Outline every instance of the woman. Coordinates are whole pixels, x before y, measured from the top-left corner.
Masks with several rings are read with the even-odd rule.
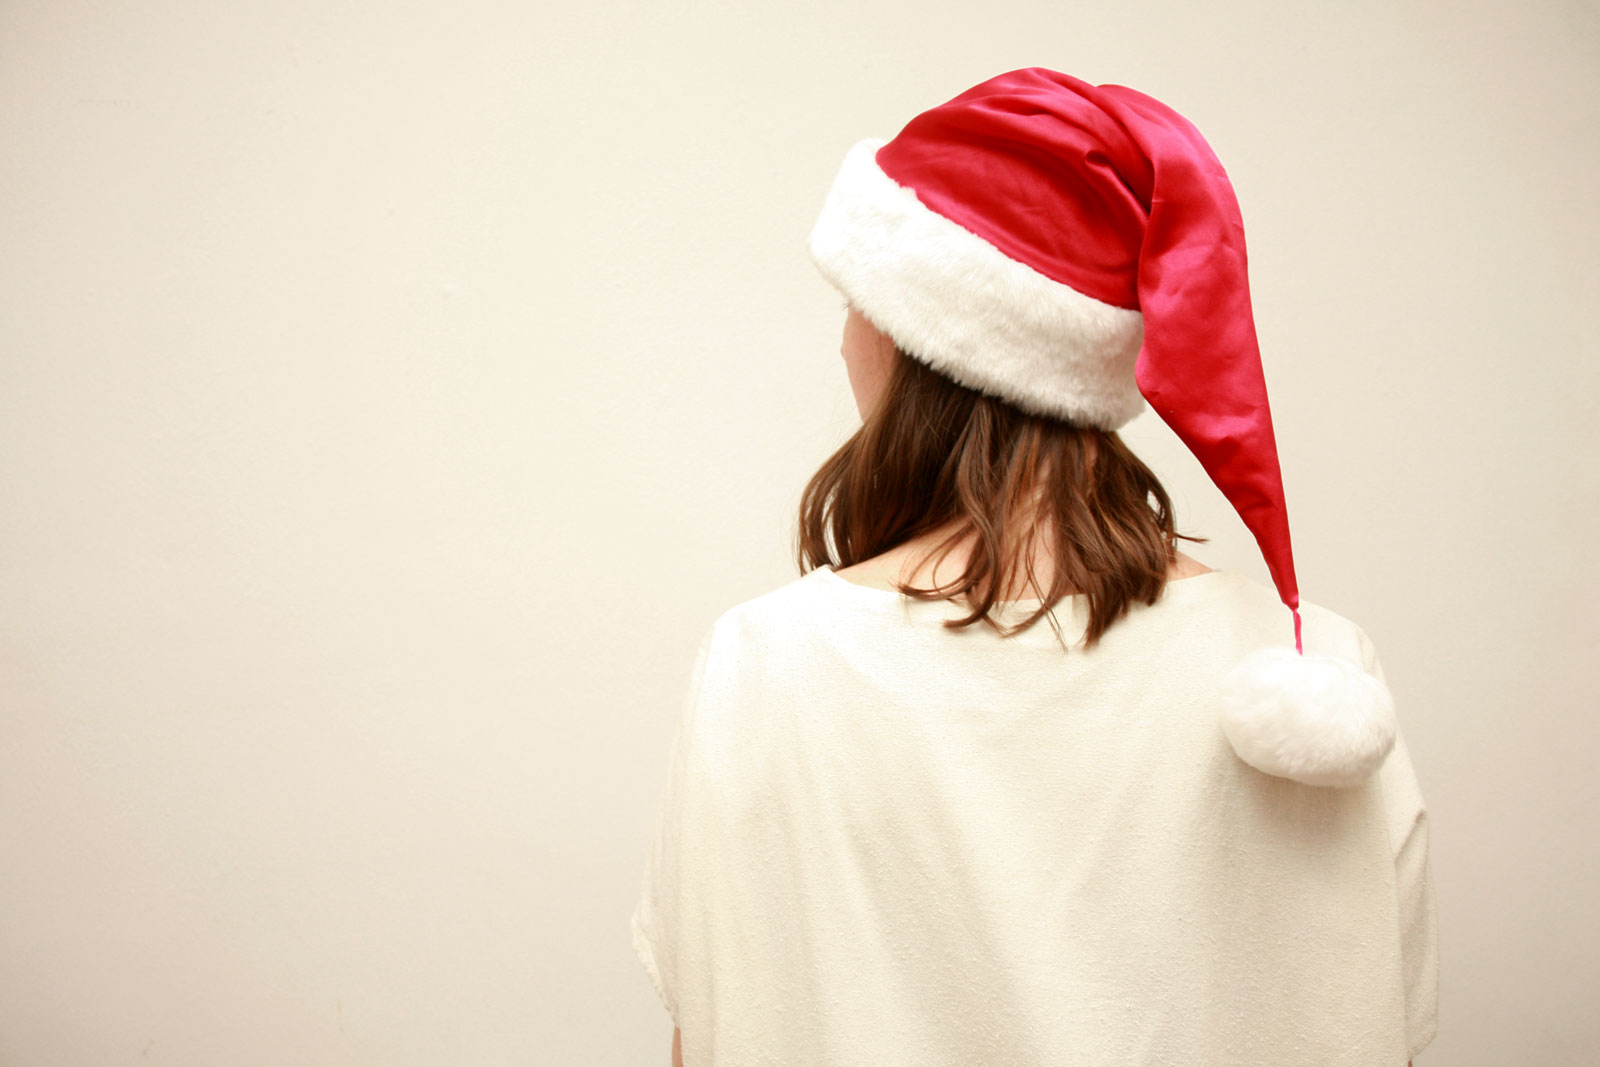
[[[1249,307],[1242,225],[1226,174],[1193,124],[1150,96],[1033,67],[1000,75],[915,118],[890,142],[862,141],[846,158],[810,239],[812,258],[848,301],[842,352],[864,423],[807,485],[800,507],[799,579],[723,613],[701,642],[676,736],[642,894],[632,920],[634,947],[675,1023],[674,1063],[716,1065],[1401,1065],[1436,1033],[1436,934],[1425,808],[1372,643],[1353,621],[1298,598],[1273,435]],[[1256,536],[1274,585],[1203,565],[1179,551],[1167,493],[1114,432],[1149,404],[1192,450]]]

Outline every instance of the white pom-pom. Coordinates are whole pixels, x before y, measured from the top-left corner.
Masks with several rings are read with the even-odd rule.
[[[1296,653],[1295,649],[1275,646],[1252,651],[1225,676],[1218,698],[1222,728],[1240,759],[1266,773],[1311,785],[1341,787],[1359,784],[1380,766],[1394,744],[1396,728],[1393,699],[1384,683],[1351,661],[1329,655]]]

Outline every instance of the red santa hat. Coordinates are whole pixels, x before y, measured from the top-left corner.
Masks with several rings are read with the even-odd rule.
[[[1396,737],[1393,701],[1382,681],[1342,657],[1305,653],[1282,482],[1249,296],[1244,232],[1235,194],[1219,160],[1194,125],[1160,101],[1122,85],[1095,85],[1049,69],[1031,68],[1001,74],[914,118],[893,140],[864,139],[848,152],[808,242],[821,273],[905,352],[967,387],[1005,399],[1024,410],[1110,431],[1150,406],[1191,450],[1255,537],[1281,599],[1292,613],[1294,645],[1255,649],[1227,672],[1217,697],[1221,726],[1239,757],[1263,772],[1314,785],[1347,786],[1363,781],[1384,761]]]

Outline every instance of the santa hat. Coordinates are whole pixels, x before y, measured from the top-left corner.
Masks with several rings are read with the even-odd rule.
[[[1343,657],[1305,653],[1281,477],[1249,297],[1243,227],[1233,189],[1218,159],[1193,124],[1158,100],[1122,85],[1097,85],[1048,69],[1030,68],[999,75],[914,118],[891,141],[864,140],[848,152],[808,242],[821,273],[905,352],[960,383],[1033,412],[1107,430],[1117,430],[1149,405],[1191,450],[1252,532],[1293,623],[1294,646],[1257,648],[1228,670],[1216,698],[1223,730],[1240,758],[1266,773],[1313,785],[1345,786],[1362,782],[1382,763],[1395,741],[1393,701],[1383,682]]]

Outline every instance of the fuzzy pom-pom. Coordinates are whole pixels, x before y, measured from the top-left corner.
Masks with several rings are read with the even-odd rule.
[[[1322,654],[1299,654],[1295,649],[1275,646],[1253,650],[1225,675],[1218,697],[1222,728],[1238,757],[1262,772],[1311,785],[1341,787],[1357,785],[1377,770],[1393,746],[1397,728],[1392,697],[1385,683],[1346,659]]]

